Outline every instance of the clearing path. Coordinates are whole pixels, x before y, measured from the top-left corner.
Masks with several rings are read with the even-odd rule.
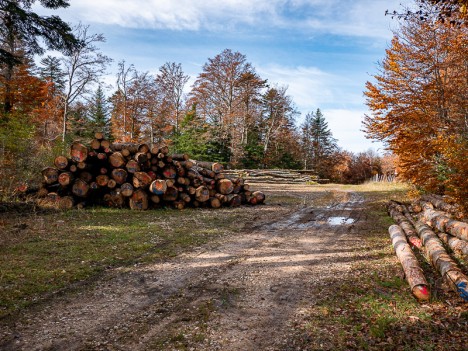
[[[356,256],[357,241],[356,232],[364,221],[363,198],[359,193],[335,190],[323,194],[329,197],[323,207],[304,206],[297,210],[280,212],[277,218],[259,218],[253,226],[239,236],[225,238],[215,247],[207,245],[163,263],[110,270],[102,279],[79,291],[65,294],[28,311],[23,312],[16,324],[3,334],[2,350],[261,350],[295,350],[290,341],[291,326],[305,305],[311,305],[320,294],[325,281],[349,278],[350,267],[356,260],[369,261],[373,257]],[[297,190],[297,196],[307,198],[307,186]]]

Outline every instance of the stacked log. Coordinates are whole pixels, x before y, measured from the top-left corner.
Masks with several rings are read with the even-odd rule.
[[[290,184],[314,182],[319,182],[318,176],[315,175],[313,171],[307,170],[281,170],[273,169],[269,170],[265,169],[244,169],[240,170],[228,170],[221,172],[228,178],[241,176],[249,183],[270,183],[279,184],[277,183]]]
[[[136,210],[145,210],[151,207],[169,206],[179,209],[187,207],[207,207],[218,208],[224,206],[234,207],[243,204],[257,205],[264,202],[265,196],[260,192],[252,192],[242,177],[226,178],[222,173],[223,167],[220,163],[191,160],[187,154],[170,154],[167,146],[149,148],[147,144],[124,143],[111,143],[103,138],[102,133],[96,133],[95,138],[88,147],[76,141],[70,147],[70,157],[58,156],[54,161],[54,167],[45,167],[42,172],[43,184],[38,194],[61,208],[72,208],[73,206],[102,205],[113,207],[129,207]]]

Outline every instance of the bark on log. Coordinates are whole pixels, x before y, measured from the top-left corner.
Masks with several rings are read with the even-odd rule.
[[[407,242],[406,236],[401,227],[397,225],[393,225],[389,227],[389,232],[395,252],[403,268],[405,275],[407,281],[413,294],[418,300],[427,301],[430,299],[430,293],[427,282],[418,261]]]
[[[421,217],[422,221],[437,229],[441,232],[445,232],[465,241],[468,241],[468,225],[467,223],[451,219],[447,213],[439,211],[429,209],[425,209],[422,213]]]
[[[453,236],[446,233],[440,232],[436,233],[441,240],[443,242],[448,246],[449,246],[451,250],[457,253],[461,254],[465,256],[468,256],[468,242],[459,239]]]
[[[212,171],[216,173],[218,173],[224,170],[224,166],[222,164],[215,162],[214,162],[195,161],[194,161],[196,165],[200,167],[205,168]]]
[[[173,160],[182,161],[186,161],[190,159],[188,158],[190,158],[188,154],[172,154],[171,156]]]
[[[416,231],[412,222],[410,222],[408,218],[400,211],[404,211],[404,207],[396,203],[391,201],[388,205],[388,213],[394,220],[403,230],[406,235],[408,240],[411,245],[421,250],[422,244],[421,240]]]
[[[463,213],[459,207],[455,205],[450,204],[446,202],[445,201],[442,196],[437,196],[433,194],[426,194],[421,197],[422,200],[429,202],[436,208],[442,211],[447,212],[457,217],[458,218],[463,218]]]
[[[237,194],[230,194],[228,195],[227,196],[227,203],[228,203],[230,207],[236,207],[240,206],[242,201],[241,202],[241,197]]]
[[[416,229],[426,249],[429,260],[455,292],[466,301],[468,301],[468,278],[463,274],[458,266],[446,252],[441,241],[428,225],[418,221],[415,224]]]
[[[77,162],[83,162],[87,159],[88,153],[88,149],[82,144],[78,142],[74,142],[71,144],[70,151],[70,156],[72,161]]]
[[[264,203],[265,199],[266,198],[264,193],[260,191],[256,191],[252,193],[252,198],[254,198],[256,199],[254,204],[260,204]],[[252,205],[252,202],[251,203]]]

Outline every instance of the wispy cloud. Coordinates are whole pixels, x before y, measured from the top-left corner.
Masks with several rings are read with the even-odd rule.
[[[253,26],[259,29],[266,28],[300,29],[311,32],[318,31],[335,34],[374,37],[389,37],[388,26],[382,25],[382,22],[388,23],[390,19],[385,20],[384,14],[386,9],[398,9],[400,0],[375,0],[345,1],[339,0],[185,0],[81,0],[72,2],[69,9],[60,11],[61,16],[72,21],[80,20],[87,23],[91,22],[133,28],[163,29],[176,30],[228,30],[245,26]]]

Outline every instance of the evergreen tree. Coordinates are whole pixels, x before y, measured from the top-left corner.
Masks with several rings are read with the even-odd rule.
[[[66,74],[61,68],[61,62],[59,58],[51,56],[47,56],[40,61],[41,66],[39,68],[39,77],[45,81],[53,83],[54,87],[53,91],[57,94],[62,93],[65,87],[65,78]]]
[[[195,106],[189,111],[187,112],[180,125],[179,132],[174,134],[174,149],[181,153],[185,153],[189,154],[191,158],[199,160],[208,160],[207,155],[207,146],[206,137],[207,130],[202,120],[198,117]]]
[[[103,88],[99,85],[98,89],[97,89],[89,103],[87,117],[89,124],[89,134],[92,135],[98,131],[104,133],[105,137],[108,138],[110,137],[110,110],[108,102],[104,94]]]
[[[301,141],[302,147],[302,151],[304,155],[304,167],[307,169],[312,169],[316,171],[320,177],[327,177],[330,171],[333,154],[337,151],[337,140],[333,138],[332,133],[320,109],[319,109],[314,113],[308,113],[302,127],[302,136]]]

